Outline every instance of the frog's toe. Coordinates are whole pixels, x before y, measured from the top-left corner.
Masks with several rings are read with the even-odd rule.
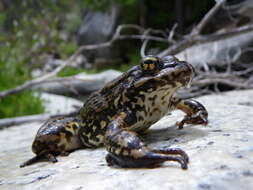
[[[200,113],[201,114],[198,114],[195,116],[190,117],[189,119],[185,121],[185,123],[190,124],[198,124],[205,125],[205,127],[208,123],[208,120],[206,116]]]
[[[60,155],[61,156],[65,156],[63,157],[68,156],[69,156],[70,152],[69,152],[63,151],[65,152],[61,152]]]
[[[155,164],[158,164],[162,163],[166,161],[173,161],[178,162],[181,166],[182,169],[186,169],[188,168],[188,164],[189,160],[187,155],[187,158],[184,157],[180,155],[181,156],[175,156],[170,153],[167,154],[163,153],[157,153],[153,151],[149,153],[148,154],[148,155],[144,157],[144,160],[146,160],[146,157],[152,161],[154,165]]]
[[[183,120],[179,122],[179,121],[176,122],[176,126],[177,126],[179,130],[183,129],[185,121]]]
[[[115,162],[117,161],[112,157],[110,153],[108,154],[107,154],[105,158],[108,166],[110,166],[119,165]]]
[[[58,161],[57,159],[53,154],[49,153],[45,155],[45,158],[49,161],[53,163],[59,162]]]
[[[199,120],[201,123],[202,124],[206,126],[208,125],[208,120],[206,116],[201,114],[200,116],[199,114]]]
[[[20,168],[25,167],[29,165],[31,165],[37,162],[42,161],[44,160],[49,161],[53,163],[57,162],[58,161],[54,155],[49,153],[47,154],[45,154],[37,155],[30,159],[20,165]]]
[[[156,149],[152,150],[153,152],[158,153],[172,155],[180,155],[185,162],[188,163],[189,163],[189,157],[186,152],[179,148],[162,148],[160,149]]]
[[[184,157],[180,156],[174,156],[152,152],[147,152],[141,157],[136,157],[136,155],[127,155],[129,156],[122,155],[118,155],[111,153],[109,153],[106,157],[107,164],[110,166],[118,166],[124,168],[152,168],[160,166],[163,162],[168,161],[173,161],[178,162],[181,166],[182,169],[187,169],[188,165],[187,167],[188,162],[187,161]]]
[[[181,165],[181,168],[185,170],[188,169],[188,164],[183,160],[184,161],[179,161]]]

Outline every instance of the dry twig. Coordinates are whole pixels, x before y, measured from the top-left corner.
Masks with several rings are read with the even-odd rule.
[[[205,27],[210,21],[222,6],[225,4],[226,0],[218,0],[220,1],[216,2],[215,6],[211,9],[210,10],[202,19],[194,29],[193,29],[191,34],[192,36],[197,35],[201,33]]]
[[[39,121],[44,121],[52,118],[59,117],[68,117],[73,116],[77,114],[77,112],[70,112],[72,113],[58,114],[41,114],[25,116],[18,117],[12,118],[0,119],[0,129],[10,126],[23,124],[23,123]]]
[[[229,31],[224,31],[212,34],[204,35],[190,36],[192,35],[185,36],[184,39],[176,43],[167,49],[163,51],[158,54],[159,57],[164,57],[164,56],[172,54],[173,55],[185,50],[186,49],[194,45],[217,41],[222,39],[223,40],[239,35],[247,33],[253,31],[253,24],[249,24],[244,26],[236,28],[235,28]]]

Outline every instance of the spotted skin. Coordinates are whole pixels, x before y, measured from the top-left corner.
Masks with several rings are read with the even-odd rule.
[[[68,155],[68,152],[79,148],[83,146],[78,136],[81,121],[80,117],[76,116],[77,117],[58,118],[52,119],[48,121],[43,125],[41,127],[38,131],[34,141],[32,145],[32,151],[37,155],[19,166],[22,167],[29,165],[43,158],[52,162],[57,162],[55,156],[60,155],[64,156]]]
[[[87,100],[76,116],[57,119],[49,121],[40,128],[35,138],[32,149],[36,156],[22,165],[25,166],[37,161],[42,157],[52,162],[57,162],[55,156],[65,154],[79,148],[94,148],[104,146],[108,152],[106,159],[108,165],[112,166],[116,165],[125,168],[131,167],[135,168],[150,167],[156,167],[166,161],[174,161],[179,163],[183,169],[187,169],[187,165],[189,161],[188,155],[182,149],[174,148],[152,149],[145,145],[139,137],[139,134],[146,130],[153,124],[169,112],[176,109],[181,110],[187,114],[182,121],[176,123],[181,129],[185,123],[190,124],[206,124],[208,115],[206,110],[203,105],[193,100],[181,100],[175,97],[175,93],[177,89],[188,85],[192,79],[194,71],[193,67],[189,64],[179,60],[172,56],[161,58],[153,56],[146,56],[141,62],[141,64],[132,68],[108,84],[100,90],[92,94]]]

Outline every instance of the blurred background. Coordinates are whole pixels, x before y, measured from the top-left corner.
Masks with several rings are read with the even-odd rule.
[[[163,0],[158,1],[148,0],[78,0],[74,1],[62,0],[0,0],[0,91],[5,92],[31,80],[51,73],[51,76],[26,86],[20,90],[0,95],[0,118],[44,113],[46,108],[41,93],[48,93],[71,97],[82,100],[95,90],[100,89],[103,85],[134,65],[138,64],[142,56],[151,54],[161,56],[172,54],[176,56],[181,60],[185,60],[194,65],[197,74],[191,88],[180,92],[181,96],[186,98],[232,90],[253,88],[253,71],[252,56],[253,29],[252,25],[253,13],[253,0],[233,0],[221,1],[207,0],[203,1],[195,0],[175,0],[171,1]]]

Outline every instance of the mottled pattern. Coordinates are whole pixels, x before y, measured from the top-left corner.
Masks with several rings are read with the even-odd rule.
[[[52,119],[45,123],[39,130],[36,136],[36,139],[33,144],[32,147],[33,152],[37,154],[42,154],[42,152],[46,150],[46,151],[51,152],[60,153],[63,151],[61,150],[69,151],[77,148],[80,147],[80,142],[78,137],[77,137],[80,127],[80,122],[81,120],[77,117],[70,117],[68,118],[60,118]]]
[[[109,165],[117,165],[121,167],[152,167],[165,161],[175,161],[180,163],[183,169],[187,169],[188,158],[187,154],[183,151],[179,149],[169,149],[151,150],[139,139],[138,134],[146,130],[153,124],[170,111],[174,109],[180,109],[188,115],[181,121],[177,123],[180,129],[183,127],[184,123],[198,124],[207,123],[207,113],[204,107],[199,103],[193,100],[183,101],[173,96],[176,90],[187,85],[191,82],[194,70],[190,64],[178,60],[172,56],[165,57],[162,59],[152,56],[144,57],[139,66],[135,66],[125,73],[106,85],[103,89],[92,94],[87,100],[76,117],[64,118],[49,121],[40,128],[33,144],[33,152],[38,156],[44,155],[52,162],[56,161],[55,155],[65,153],[81,147],[94,147],[105,146],[109,154],[105,157]],[[28,162],[23,165],[31,164]]]

